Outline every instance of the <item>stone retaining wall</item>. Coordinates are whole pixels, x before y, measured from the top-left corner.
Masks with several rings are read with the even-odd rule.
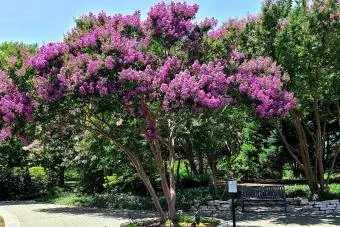
[[[198,211],[202,214],[211,216],[212,213],[215,216],[224,215],[230,213],[231,209],[231,200],[226,201],[220,200],[212,200],[207,202],[207,205],[201,205],[197,207],[191,207],[191,209],[193,212],[197,212]]]
[[[308,201],[308,199],[302,198],[286,198],[287,212],[300,212],[314,214],[340,214],[340,204],[339,200],[315,201]],[[218,216],[223,215],[230,214],[231,208],[231,200],[226,201],[218,200],[211,200],[213,201],[208,201],[206,205],[201,205],[197,207],[192,207],[191,210],[195,212],[199,211],[201,214],[208,215]],[[284,202],[280,201],[245,201],[245,207],[253,207],[251,208],[273,206],[280,207],[284,208]],[[240,205],[240,203],[237,204]]]
[[[335,213],[340,214],[340,204],[339,200],[328,200],[326,201],[313,201],[309,202],[303,206],[304,208],[309,210],[310,211],[315,214],[328,214]]]

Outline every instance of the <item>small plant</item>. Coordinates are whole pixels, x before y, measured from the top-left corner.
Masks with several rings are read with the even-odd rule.
[[[214,218],[208,217],[200,217],[199,224],[198,222],[198,227],[213,226],[217,226],[220,222],[220,220]],[[195,220],[195,216],[189,216],[185,215],[179,217],[179,225],[182,227],[187,227],[191,226],[191,225]],[[167,226],[172,226],[170,220],[169,220],[165,223],[166,225]]]

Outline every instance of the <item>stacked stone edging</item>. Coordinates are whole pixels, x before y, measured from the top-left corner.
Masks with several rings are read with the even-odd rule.
[[[225,200],[212,200],[207,202],[207,205],[201,205],[197,207],[192,207],[191,209],[193,212],[197,212],[198,211],[202,214],[209,215],[213,214],[214,216],[218,216],[228,214],[230,214],[231,204],[231,200],[223,201]]]
[[[336,199],[335,200],[317,201],[308,201],[308,199],[299,197],[297,198],[287,198],[286,201],[288,212],[300,212],[314,214],[340,214],[340,201]],[[212,215],[216,216],[230,214],[231,208],[231,200],[226,201],[220,200],[212,200],[207,202],[207,205],[201,205],[196,207],[192,207],[191,210],[194,212],[200,211],[199,212],[204,215]],[[277,206],[284,207],[284,202],[280,201],[245,201],[245,205],[250,207],[263,206]]]
[[[333,213],[340,214],[340,204],[339,200],[328,200],[324,201],[313,201],[309,202],[302,207],[309,210],[314,214],[331,214]]]

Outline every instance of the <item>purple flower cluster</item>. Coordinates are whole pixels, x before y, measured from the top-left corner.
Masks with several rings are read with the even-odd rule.
[[[67,52],[68,50],[68,45],[65,43],[49,43],[49,44],[42,46],[39,50],[38,54],[37,54],[29,59],[28,60],[28,65],[38,69],[42,69],[47,67],[48,66],[50,61],[54,60],[57,57]]]
[[[228,22],[225,23],[215,30],[209,32],[209,37],[213,39],[219,39],[224,37],[227,33],[229,29],[236,29],[237,31],[241,31],[245,29],[247,23],[252,22],[256,23],[260,21],[261,15],[262,14],[257,15],[253,15],[249,14],[246,18],[242,19],[229,19]]]
[[[283,116],[291,109],[295,107],[296,101],[293,94],[284,90],[284,86],[281,80],[282,70],[269,58],[265,58],[261,57],[259,58],[247,61],[241,64],[237,74],[229,77],[229,80],[239,84],[239,91],[248,95],[254,102],[255,108],[259,113],[261,117],[268,117]]]
[[[9,77],[6,71],[2,71],[0,74],[0,116],[3,126],[0,132],[0,141],[7,138],[11,135],[11,130],[13,125],[20,117],[24,117],[25,119],[29,121],[33,120],[33,113],[34,107],[32,103],[25,92],[21,92]]]
[[[179,39],[188,34],[196,25],[191,21],[194,19],[199,7],[197,4],[191,6],[184,3],[175,3],[173,2],[169,4],[162,2],[152,7],[148,14],[148,17],[146,23],[147,27],[153,31],[154,35],[161,36],[165,36],[165,38],[170,38]]]
[[[218,23],[218,21],[214,18],[205,18],[201,23],[200,21],[199,27],[206,30],[209,30],[215,27]]]
[[[172,57],[165,60],[163,65],[157,69],[153,69],[149,64],[144,71],[129,69],[123,70],[120,74],[120,84],[126,81],[133,81],[138,83],[138,87],[132,89],[124,95],[124,100],[127,102],[131,101],[136,95],[142,93],[146,94],[150,94],[151,99],[156,99],[159,95],[159,89],[172,81],[180,70],[181,66],[181,62],[175,57]]]
[[[87,94],[95,94],[104,95],[114,92],[116,82],[109,78],[108,74],[121,71],[123,69],[132,67],[136,64],[143,65],[149,61],[148,56],[140,50],[143,44],[134,37],[126,36],[125,29],[129,26],[138,29],[142,28],[140,17],[140,13],[136,12],[134,15],[124,16],[119,14],[111,17],[101,12],[98,16],[91,14],[82,18],[83,21],[91,24],[91,29],[81,27],[74,29],[68,35],[64,43],[50,44],[41,48],[38,54],[30,59],[31,65],[36,69],[38,76],[36,80],[37,92],[44,100],[51,102],[56,101],[65,94],[75,92],[83,96]],[[58,56],[64,59],[64,65],[61,67],[55,64],[54,59]],[[47,70],[45,67],[52,66]]]
[[[233,99],[225,94],[228,89],[229,84],[226,76],[223,72],[223,66],[219,63],[200,64],[196,61],[189,69],[179,72],[169,84],[162,84],[160,91],[164,93],[163,108],[167,111],[174,109],[182,108],[185,104],[189,103],[194,106],[202,106],[211,109],[216,109],[232,103]]]

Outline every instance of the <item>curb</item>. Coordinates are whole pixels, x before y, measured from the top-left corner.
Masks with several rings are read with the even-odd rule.
[[[0,217],[1,215],[3,219],[5,224],[5,227],[20,227],[20,223],[17,217],[13,214],[7,211],[1,210],[0,208]]]

